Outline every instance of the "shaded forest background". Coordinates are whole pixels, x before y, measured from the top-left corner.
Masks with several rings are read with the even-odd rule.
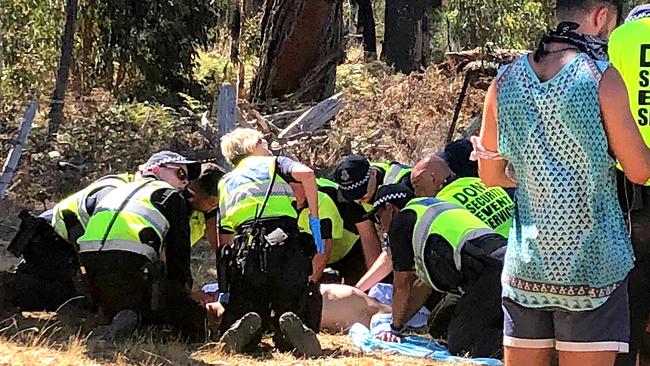
[[[106,172],[134,168],[139,160],[156,149],[170,148],[182,151],[215,149],[215,143],[199,133],[201,115],[215,120],[219,86],[226,82],[235,86],[238,98],[254,115],[300,109],[342,91],[346,106],[338,115],[327,136],[310,136],[311,147],[307,149],[297,141],[292,148],[301,159],[317,167],[331,164],[338,154],[355,150],[377,158],[401,159],[407,163],[428,149],[439,148],[446,132],[463,79],[456,73],[436,66],[445,60],[445,52],[479,49],[486,55],[498,49],[533,49],[543,32],[552,25],[554,1],[543,0],[101,0],[0,0],[0,153],[5,157],[29,100],[39,102],[39,113],[18,175],[10,190],[22,197],[52,199],[73,190],[95,176]],[[471,90],[461,120],[467,120],[480,110],[482,90]],[[627,1],[626,11],[642,1]]]

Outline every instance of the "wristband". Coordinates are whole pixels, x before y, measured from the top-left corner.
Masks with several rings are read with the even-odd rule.
[[[223,304],[227,304],[229,301],[229,293],[219,293],[218,299],[218,303],[219,302]]]
[[[390,327],[391,331],[396,334],[399,335],[401,335],[404,329],[403,325],[401,328],[396,328],[391,322]]]

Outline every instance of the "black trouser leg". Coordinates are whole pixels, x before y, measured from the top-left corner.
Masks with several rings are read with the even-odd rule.
[[[641,347],[650,311],[650,262],[643,260],[638,260],[635,265],[629,276],[628,290],[628,294],[630,309],[630,330],[629,353],[625,354],[618,354],[615,366],[632,366],[636,365],[636,359]]]
[[[269,271],[271,282],[271,291],[270,295],[271,305],[275,315],[272,320],[271,329],[275,331],[274,340],[276,347],[287,350],[291,348],[284,339],[282,332],[278,329],[278,317],[287,312],[293,312],[309,327],[317,333],[319,329],[320,318],[310,314],[310,310],[315,310],[316,304],[310,294],[316,286],[309,287],[308,277],[311,272],[311,259],[302,249],[300,243],[293,242],[273,249],[269,254]],[[320,294],[317,288],[315,290]]]
[[[183,284],[178,281],[172,280],[162,281],[161,292],[162,305],[160,310],[155,313],[155,320],[165,324],[171,325],[174,330],[179,333],[182,338],[186,338],[192,341],[200,341],[204,340],[206,333],[206,312],[201,305],[192,299],[188,291]]]
[[[503,314],[501,306],[501,284],[500,279],[502,267],[496,265],[485,268],[477,279],[465,288],[465,292],[456,306],[454,316],[449,323],[448,332],[448,342],[449,350],[452,354],[461,355],[467,352],[473,357],[499,357],[502,353],[503,323]]]
[[[146,257],[133,253],[121,251],[106,251],[102,252],[87,252],[79,254],[84,265],[91,295],[93,299],[101,309],[104,315],[110,318],[120,311],[126,309],[133,310],[141,314],[146,319],[150,317],[151,303],[151,295],[153,279],[143,272],[143,267],[149,261]]]

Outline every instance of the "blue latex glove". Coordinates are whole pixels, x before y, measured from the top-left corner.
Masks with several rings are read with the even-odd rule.
[[[321,230],[320,219],[309,215],[309,224],[312,235],[313,236],[317,251],[319,254],[323,254],[325,251],[325,246],[322,239],[321,234]]]

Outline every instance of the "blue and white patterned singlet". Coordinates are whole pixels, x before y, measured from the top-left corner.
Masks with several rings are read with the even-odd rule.
[[[551,80],[541,82],[533,70],[526,55],[501,69],[497,78],[498,96],[498,142],[500,154],[514,165],[518,181],[515,212],[506,257],[503,278],[503,295],[524,306],[534,308],[561,308],[573,311],[587,311],[602,305],[614,290],[622,284],[633,265],[633,252],[616,194],[615,163],[608,153],[608,144],[599,107],[599,81],[609,63],[593,61],[584,54],[579,54]]]

